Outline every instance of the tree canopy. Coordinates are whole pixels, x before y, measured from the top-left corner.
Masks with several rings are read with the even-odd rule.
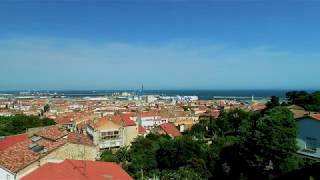
[[[120,162],[130,175],[136,179],[160,177],[160,179],[255,179],[270,179],[278,177],[299,168],[303,166],[303,161],[295,155],[297,149],[296,144],[296,137],[297,131],[295,121],[291,112],[285,107],[277,106],[265,112],[249,112],[237,109],[222,113],[218,119],[204,118],[181,137],[173,139],[167,136],[150,134],[146,137],[138,137],[130,148],[120,149],[117,153],[113,154],[116,158],[116,162]]]
[[[295,104],[304,107],[306,110],[311,111],[320,112],[320,91],[315,91],[317,92],[310,93],[303,91],[293,91],[286,93],[286,95],[290,104]]]
[[[20,115],[21,114],[13,116],[8,117],[4,117],[0,116],[0,136],[6,136],[10,135],[19,134],[25,132],[27,128],[39,127],[43,126],[47,126],[56,124],[52,119],[46,118],[41,118],[37,116],[30,116]]]
[[[275,96],[271,96],[270,102],[269,100],[266,104],[266,109],[268,110],[278,106],[280,106],[280,104],[279,97]]]

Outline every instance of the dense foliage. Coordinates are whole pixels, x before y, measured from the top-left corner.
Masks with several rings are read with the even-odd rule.
[[[39,127],[43,126],[54,125],[55,123],[52,119],[46,118],[41,118],[37,116],[32,116],[18,115],[14,115],[16,116],[6,117],[1,117],[0,115],[0,136],[5,136],[17,134],[25,132],[27,128]]]
[[[137,138],[136,141],[130,148],[122,148],[114,154],[107,150],[103,156],[103,160],[109,159],[120,163],[135,179],[160,177],[160,179],[255,179],[268,179],[278,177],[301,167],[304,165],[302,160],[295,156],[296,148],[296,135],[297,133],[295,121],[291,112],[285,107],[278,106],[263,113],[248,112],[241,110],[234,110],[227,112],[223,112],[217,120],[213,120],[208,118],[201,119],[199,123],[181,137],[175,139],[165,136],[161,136],[153,134],[149,134],[146,138],[142,137]]]
[[[320,112],[320,91],[310,93],[303,91],[290,91],[292,92],[288,92],[286,95],[290,104],[295,104],[304,107],[306,110],[311,111]]]
[[[278,106],[280,106],[280,104],[279,97],[275,96],[272,96],[270,100],[270,102],[269,100],[266,104],[266,110],[268,110]]]

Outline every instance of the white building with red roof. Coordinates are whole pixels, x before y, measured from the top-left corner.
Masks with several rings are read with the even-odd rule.
[[[136,114],[137,119],[139,126],[145,127],[144,128],[148,131],[149,131],[154,128],[162,124],[167,123],[167,121],[166,119],[162,119],[159,113],[154,111],[148,111],[146,112],[140,112]]]
[[[86,132],[93,140],[94,144],[98,146],[100,149],[121,147],[130,145],[138,135],[138,127],[136,122],[130,118],[132,114],[123,114],[121,115],[116,115],[109,117],[103,117],[99,119],[88,124],[86,128]]]

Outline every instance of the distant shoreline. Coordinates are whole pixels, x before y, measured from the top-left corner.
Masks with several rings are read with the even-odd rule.
[[[243,99],[249,99],[253,96],[258,99],[268,98],[272,96],[277,96],[280,98],[286,98],[286,92],[293,90],[145,90],[142,92],[138,90],[43,90],[35,91],[13,90],[11,91],[0,91],[0,97],[1,94],[24,95],[32,94],[35,95],[54,95],[54,94],[58,95],[62,95],[68,97],[88,97],[107,96],[113,93],[117,93],[126,92],[135,93],[141,95],[152,95],[175,96],[198,96],[200,100],[212,100],[215,96],[218,100],[221,97],[228,97],[241,98],[246,97]],[[305,90],[309,92],[315,90]]]

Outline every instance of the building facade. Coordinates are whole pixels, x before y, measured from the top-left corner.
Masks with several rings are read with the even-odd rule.
[[[297,138],[299,149],[299,153],[307,156],[320,159],[320,131],[319,133],[320,125],[320,114],[315,114],[307,117],[302,118],[298,119],[297,123],[298,131],[298,140]]]

